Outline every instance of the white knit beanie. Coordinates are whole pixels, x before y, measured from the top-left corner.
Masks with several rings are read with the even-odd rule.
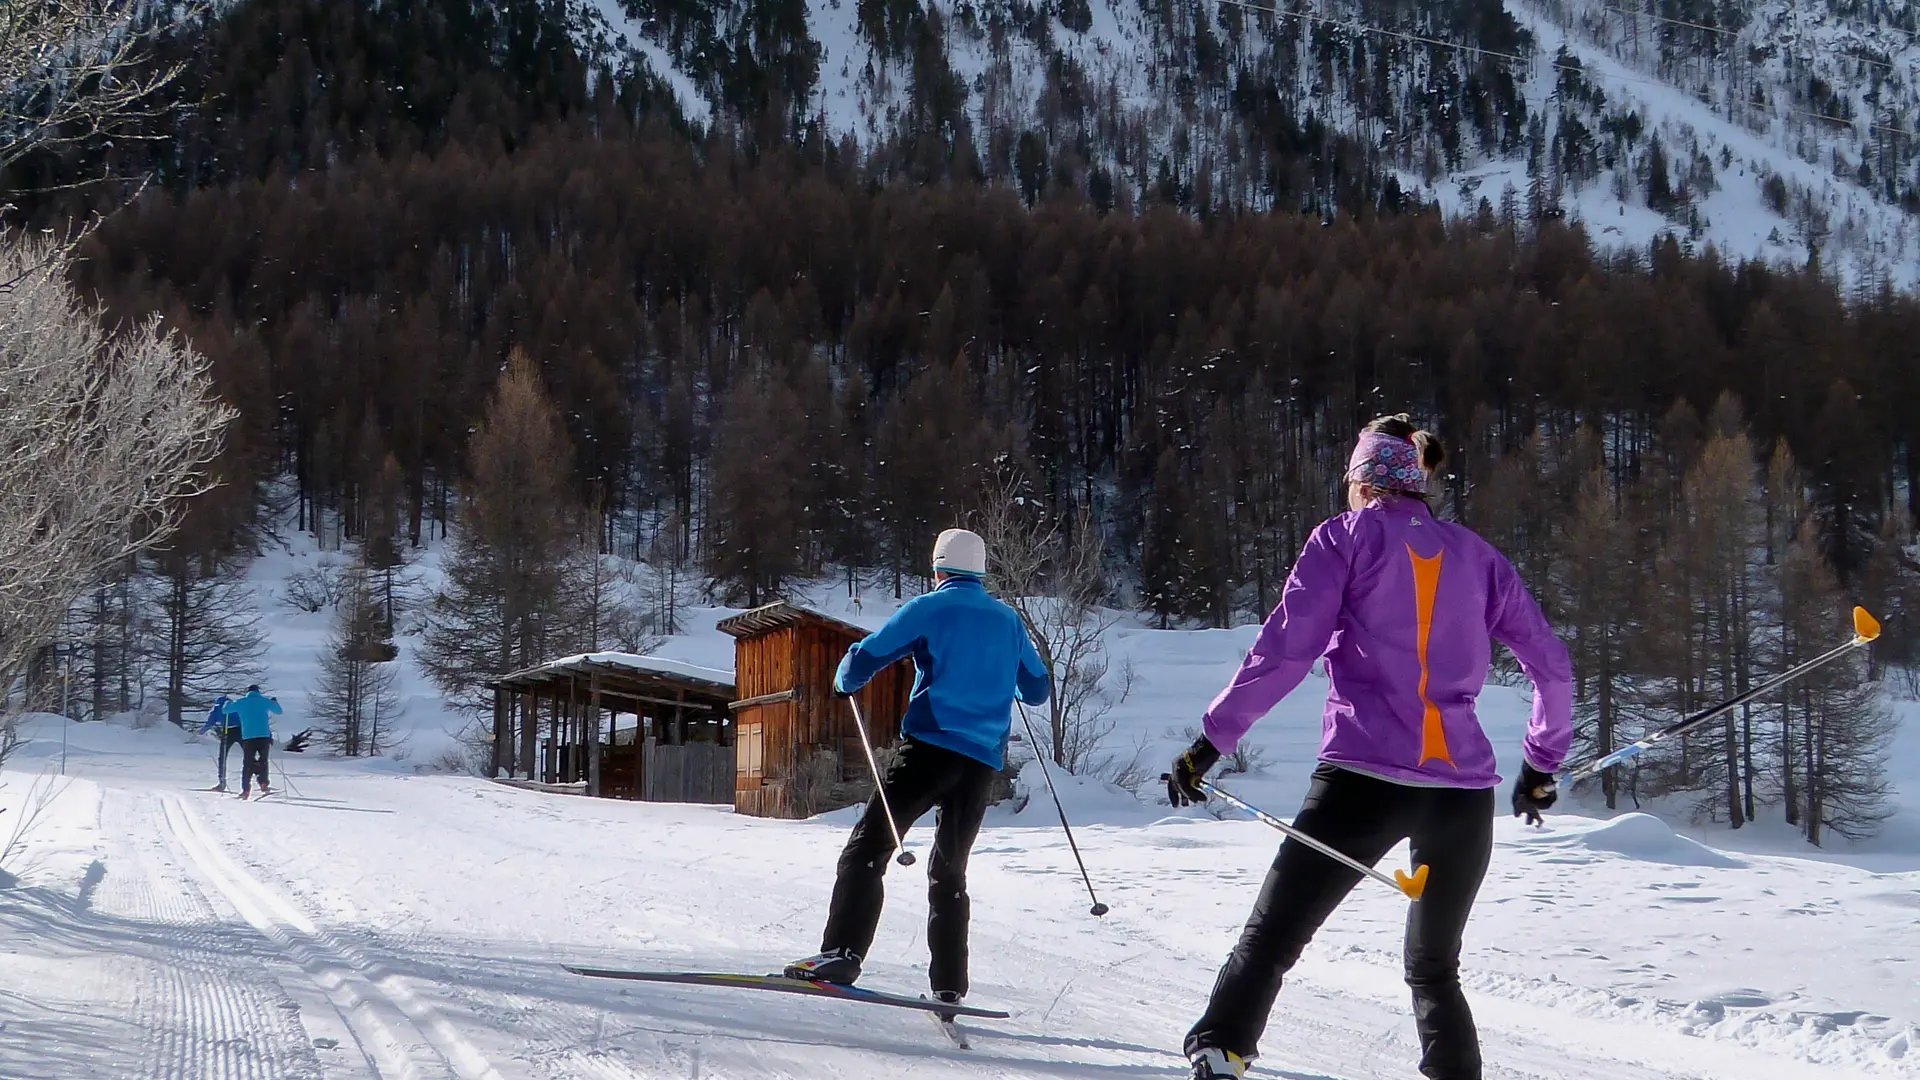
[[[932,564],[933,570],[975,577],[983,577],[986,573],[986,551],[984,541],[975,533],[962,529],[947,529],[939,535],[933,550]]]

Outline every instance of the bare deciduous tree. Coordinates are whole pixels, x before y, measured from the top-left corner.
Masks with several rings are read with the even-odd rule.
[[[155,114],[155,95],[177,77],[180,66],[155,66],[149,62],[149,46],[163,19],[183,20],[201,6],[144,5],[126,0],[8,0],[0,5],[0,170],[37,148],[129,134],[138,122]]]
[[[1114,670],[1103,639],[1116,620],[1102,605],[1107,593],[1102,541],[1089,509],[1082,507],[1068,521],[1047,513],[1027,492],[1025,477],[1013,465],[1004,462],[988,488],[975,520],[988,548],[992,580],[1003,599],[1019,612],[1050,675],[1051,691],[1047,707],[1048,756],[1063,768],[1077,774],[1099,763],[1098,753],[1115,726],[1108,714],[1131,690],[1131,668]]]
[[[109,333],[100,315],[68,286],[70,250],[39,238],[0,234],[0,297],[0,686],[9,685],[35,650],[53,637],[70,604],[138,552],[163,543],[176,531],[186,500],[211,486],[208,471],[233,412],[213,395],[207,360],[153,319]]]

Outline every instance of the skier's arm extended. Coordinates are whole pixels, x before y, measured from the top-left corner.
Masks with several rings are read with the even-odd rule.
[[[851,694],[857,691],[882,669],[910,654],[923,636],[920,628],[921,598],[916,598],[901,607],[883,626],[849,648],[837,670],[834,686],[837,693]]]
[[[1304,679],[1314,661],[1324,653],[1337,624],[1351,568],[1348,556],[1334,542],[1331,522],[1326,522],[1311,534],[1285,585],[1280,602],[1263,625],[1256,640],[1229,685],[1211,702],[1202,724],[1206,739],[1223,754],[1232,752],[1246,731]]]
[[[1572,739],[1572,676],[1569,655],[1516,571],[1506,559],[1496,554],[1489,600],[1489,636],[1510,649],[1534,687],[1534,703],[1522,750],[1527,763],[1542,773],[1551,774],[1561,766]]]
[[[1024,622],[1018,622],[1016,632],[1019,639],[1018,647],[1020,651],[1016,677],[1016,694],[1020,701],[1030,706],[1038,706],[1046,703],[1051,691],[1051,681],[1049,672],[1026,631]]]

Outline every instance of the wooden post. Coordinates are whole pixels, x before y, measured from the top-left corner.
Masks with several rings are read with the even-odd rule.
[[[686,728],[684,703],[686,694],[683,688],[676,691],[676,702],[673,719],[673,743],[680,746],[686,742]]]
[[[537,742],[537,729],[539,721],[537,692],[530,688],[522,699],[522,714],[520,730],[521,740],[521,767],[525,773],[525,780],[536,780]]]
[[[507,701],[505,693],[501,687],[495,686],[493,690],[493,706],[494,716],[491,776],[498,779],[502,774],[503,764],[509,774],[511,770],[510,757],[511,753],[510,736],[507,724]]]
[[[567,709],[567,715],[564,727],[565,735],[565,744],[569,749],[565,759],[567,764],[561,782],[573,783],[581,779],[581,764],[578,759],[578,752],[581,748],[579,736],[580,718],[577,696],[577,676],[569,674]]]
[[[636,732],[637,741],[640,747],[639,772],[637,787],[639,798],[643,801],[651,801],[653,793],[649,770],[655,755],[657,744],[657,722],[651,731],[644,713],[638,719],[639,726]]]
[[[562,703],[557,691],[552,697],[548,720],[549,741],[546,763],[542,773],[547,783],[556,783],[560,779],[558,753],[561,742],[560,724]]]
[[[588,794],[596,797],[601,794],[601,730],[600,675],[596,673],[590,677],[589,698],[587,706],[587,772]]]

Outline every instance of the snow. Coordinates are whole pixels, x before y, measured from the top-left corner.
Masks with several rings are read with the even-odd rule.
[[[738,817],[724,807],[632,803],[532,791],[415,769],[419,761],[277,754],[282,794],[251,803],[209,793],[214,742],[161,725],[75,724],[42,715],[25,724],[28,741],[0,775],[0,843],[44,801],[39,817],[1,856],[0,941],[0,1076],[11,1078],[550,1078],[1165,1077],[1274,852],[1276,834],[1242,815],[1167,807],[1150,781],[1140,797],[1092,777],[1051,774],[1107,917],[1096,919],[1037,764],[1021,769],[1014,799],[992,808],[971,859],[973,1000],[1013,1016],[974,1024],[973,1052],[958,1052],[914,1013],[743,991],[590,981],[563,972],[560,963],[759,972],[814,949],[851,809],[797,822]],[[1537,830],[1497,817],[1494,860],[1468,933],[1462,971],[1485,1041],[1489,1080],[1805,1080],[1919,1076],[1920,912],[1920,725],[1906,724],[1894,752],[1901,808],[1879,842],[1814,850],[1776,830],[1699,831],[1647,814],[1571,806]],[[1283,989],[1255,1075],[1307,1080],[1414,1079],[1418,1051],[1400,978],[1404,898],[1365,881],[1324,927]],[[1107,636],[1114,660],[1135,672],[1105,749],[1156,777],[1252,639],[1253,629],[1160,632],[1123,618]],[[1317,743],[1321,677],[1313,676],[1249,737],[1265,765],[1220,783],[1285,818],[1298,804]],[[876,988],[919,993],[925,984],[923,860],[895,881],[865,977]],[[274,634],[267,679],[298,726],[326,618],[265,603]],[[734,643],[713,626],[732,609],[702,608],[654,652],[677,667],[726,675]],[[402,638],[411,746],[448,744],[465,719],[434,701]],[[1495,742],[1512,755],[1529,708],[1526,693],[1494,686],[1481,700]],[[868,596],[859,607],[827,590],[794,600],[865,626],[878,625],[896,601]],[[253,569],[263,594],[293,569],[332,557],[292,539]],[[925,852],[926,822],[907,841]],[[436,551],[413,571],[430,577]]]
[[[734,684],[734,673],[731,667],[723,669],[698,665],[662,657],[609,651],[571,655],[539,666],[543,668],[566,666],[583,663],[614,665],[635,671],[697,679],[731,688]]]
[[[712,104],[688,75],[675,64],[665,48],[648,38],[618,0],[571,0],[570,7],[587,43],[589,56],[624,56],[627,60],[639,59],[649,71],[662,80],[674,95],[683,117],[693,124],[704,126],[712,122]]]

